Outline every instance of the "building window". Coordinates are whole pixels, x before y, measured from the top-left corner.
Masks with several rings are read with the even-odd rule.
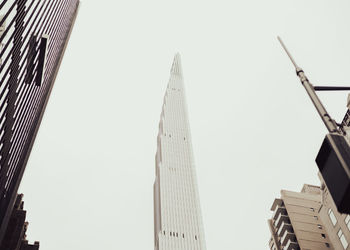
[[[320,229],[322,229],[322,225],[318,224],[317,227]]]
[[[321,234],[322,238],[324,238],[325,240],[326,236],[325,234]]]
[[[347,215],[345,219],[345,222],[350,232],[350,215]]]
[[[329,248],[330,248],[330,244],[329,243],[325,243],[326,247]]]
[[[341,229],[338,231],[338,236],[342,245],[344,249],[347,249],[348,245],[348,243]]]
[[[330,210],[329,208],[328,213],[329,217],[334,227],[336,225],[337,221],[337,220],[331,208]]]

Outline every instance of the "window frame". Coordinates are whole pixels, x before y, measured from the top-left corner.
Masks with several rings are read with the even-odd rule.
[[[346,238],[345,237],[344,232],[343,234],[342,229],[339,229],[338,233],[337,234],[338,237],[343,247],[343,249],[347,249],[349,245],[349,244]]]
[[[334,228],[337,223],[337,219],[332,209],[330,207],[328,211],[328,216],[330,219],[333,226]]]
[[[349,214],[345,217],[344,221],[347,226],[347,227],[350,232],[350,215]]]

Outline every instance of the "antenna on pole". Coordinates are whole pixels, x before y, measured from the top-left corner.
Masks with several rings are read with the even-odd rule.
[[[291,55],[280,37],[277,37],[280,43],[290,59],[294,66],[296,71],[297,76],[299,77],[300,81],[304,87],[313,103],[321,118],[330,133],[331,132],[341,134],[341,133],[336,123],[330,116],[321,102],[316,93],[315,90],[314,86],[310,83],[304,72],[296,63]]]
[[[349,91],[350,89],[350,87],[345,86],[315,86],[313,87],[315,91]],[[288,50],[282,40],[278,35],[277,38],[283,48],[293,64],[297,72],[300,70],[302,71],[303,70],[299,67],[298,66]]]
[[[286,47],[282,40],[278,35],[277,38],[279,41],[281,45],[287,54],[293,64],[296,70],[297,68],[298,70],[298,67],[296,63]]]

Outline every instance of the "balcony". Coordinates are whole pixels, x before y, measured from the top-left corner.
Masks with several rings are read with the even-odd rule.
[[[288,215],[284,215],[281,213],[280,213],[274,223],[274,225],[277,230],[278,231],[283,221],[284,222],[288,224],[291,224],[289,219]]]
[[[277,205],[274,211],[274,212],[272,217],[275,221],[279,215],[279,214],[288,215],[287,212],[286,208],[284,206],[278,205]]]
[[[295,242],[290,240],[289,239],[286,245],[287,246],[284,246],[283,250],[299,250],[300,248],[297,242]]]
[[[275,211],[277,205],[282,206],[283,206],[283,200],[281,199],[275,199],[270,209],[271,211]]]
[[[282,237],[286,231],[291,232],[293,233],[294,231],[292,225],[289,223],[287,223],[283,221],[277,232],[277,235],[280,237]]]
[[[295,234],[291,232],[285,231],[282,237],[281,238],[281,243],[283,246],[287,245],[287,244],[289,241],[294,242],[296,242],[296,238]]]

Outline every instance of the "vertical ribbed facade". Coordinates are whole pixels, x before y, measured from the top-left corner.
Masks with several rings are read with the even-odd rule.
[[[181,65],[180,55],[176,54],[172,65],[170,78],[165,95],[159,126],[159,131],[157,139],[156,168],[156,179],[154,185],[154,209],[155,231],[155,250],[202,250],[206,249],[201,215],[198,190],[192,148],[190,131],[187,113]]]
[[[0,57],[1,61],[0,66],[0,249],[10,250],[15,249],[28,249],[24,247],[20,247],[22,243],[27,244],[23,233],[13,233],[17,232],[25,232],[26,223],[19,223],[15,224],[10,221],[17,221],[15,214],[19,211],[16,207],[17,192],[23,176],[48,100],[60,67],[77,14],[80,0],[0,0]],[[13,247],[9,247],[9,241],[10,243]]]
[[[5,30],[6,21],[5,23],[4,21],[2,25],[0,25],[0,37],[2,36]],[[3,44],[4,43],[0,42],[0,54],[3,48]],[[3,15],[0,15],[0,22],[2,21],[3,17]],[[0,56],[0,66],[2,63],[2,59]]]

